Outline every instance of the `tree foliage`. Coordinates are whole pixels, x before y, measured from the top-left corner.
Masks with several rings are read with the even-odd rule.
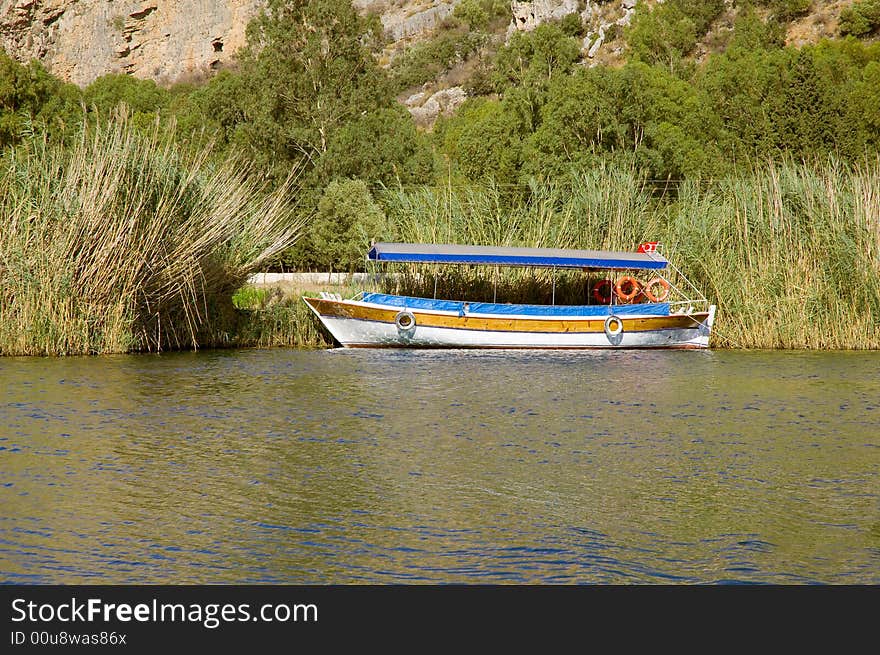
[[[426,136],[418,132],[408,112],[402,106],[397,105],[379,109],[358,117],[342,126],[331,135],[326,153],[319,160],[316,169],[316,179],[359,178],[375,183],[390,184],[416,184],[431,181],[433,173],[433,160]]]
[[[483,34],[464,31],[441,32],[435,37],[415,45],[408,49],[393,61],[390,68],[391,82],[395,91],[399,91],[420,85],[435,79],[442,73],[456,64],[461,62],[478,50],[486,42]]]
[[[842,35],[866,36],[880,29],[880,0],[861,0],[842,10],[839,23],[839,30]]]
[[[75,85],[65,84],[50,74],[37,60],[24,65],[10,57],[0,47],[0,148],[17,143],[26,132],[43,132],[57,138],[63,138],[80,125],[82,120],[81,93]]]
[[[504,0],[461,0],[455,6],[453,16],[469,27],[471,31],[479,31],[486,30],[492,22],[500,20],[509,21],[510,4]]]
[[[645,3],[640,3],[637,7],[627,34],[628,45],[634,57],[649,64],[661,64],[673,70],[683,57],[692,51],[700,37],[704,35],[711,24],[724,9],[724,0],[707,0],[703,2],[692,2],[688,0],[668,0],[651,8]]]
[[[477,181],[496,180],[508,183],[516,182],[521,165],[522,129],[517,116],[504,102],[498,100],[478,99],[463,105],[454,117],[439,124],[436,133],[436,137],[448,162],[456,171],[467,179]]]
[[[121,103],[125,103],[134,113],[151,114],[167,108],[170,101],[170,94],[166,89],[160,88],[153,80],[143,80],[124,74],[109,74],[98,78],[83,90],[83,99],[87,106],[95,108],[103,112],[108,112],[116,108]]]
[[[322,270],[353,271],[362,269],[365,253],[373,242],[390,238],[388,223],[382,210],[374,200],[367,185],[360,179],[345,179],[331,182],[324,190],[317,207],[317,212],[297,263],[302,266],[312,266]]]
[[[241,56],[241,71],[211,82],[205,98],[219,111],[222,132],[227,140],[241,148],[269,176],[285,178],[291,166],[301,163],[310,171],[327,151],[336,131],[358,117],[384,106],[390,106],[392,99],[386,78],[364,43],[365,35],[370,34],[370,24],[358,15],[347,0],[270,0],[267,8],[247,26],[248,44]]]

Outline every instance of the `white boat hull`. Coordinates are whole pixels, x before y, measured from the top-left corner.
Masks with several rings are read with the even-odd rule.
[[[705,329],[669,329],[646,332],[624,332],[619,343],[615,344],[603,333],[548,333],[484,331],[416,326],[412,331],[401,332],[394,325],[361,320],[324,318],[323,323],[338,342],[345,347],[480,348],[548,348],[553,349],[578,348],[708,348],[709,331]]]
[[[374,305],[355,301],[333,301],[305,298],[307,302],[331,334],[343,347],[467,348],[533,348],[562,349],[591,348],[707,348],[715,310],[713,305],[708,312],[662,316],[620,316],[622,330],[618,335],[605,329],[604,318],[591,317],[558,319],[480,315],[460,316],[446,312],[410,311],[416,323],[406,329],[399,328],[394,319],[401,313],[401,308]]]

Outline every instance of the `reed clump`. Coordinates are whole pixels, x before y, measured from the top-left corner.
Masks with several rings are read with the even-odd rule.
[[[333,346],[333,338],[302,300],[303,291],[296,289],[283,290],[278,287],[259,287],[252,285],[246,285],[233,294],[233,302],[239,312],[240,318],[236,332],[237,344],[244,347],[282,347],[325,348]],[[306,295],[317,295],[314,291]]]
[[[130,127],[123,112],[107,124],[84,128],[74,143],[64,146],[35,137],[3,155],[0,166],[0,355],[54,355],[113,353],[233,345],[241,316],[232,305],[232,294],[264,262],[295,241],[301,229],[286,200],[294,190],[294,178],[271,193],[244,177],[237,163],[213,166],[208,151],[184,156],[163,133],[146,134]]]
[[[512,189],[500,186],[426,187],[415,190],[390,189],[380,197],[400,241],[411,242],[611,250],[630,250],[645,239],[645,234],[656,234],[665,228],[665,217],[656,211],[651,190],[636,169],[602,162],[596,168],[574,175],[565,183],[534,183],[525,189]],[[603,276],[587,276],[543,269],[459,267],[396,266],[388,268],[399,274],[386,290],[415,295],[433,295],[435,278],[438,292],[442,297],[486,301],[548,304],[554,299],[559,304],[585,304],[589,301],[591,285]]]
[[[830,161],[819,167],[788,162],[768,164],[743,175],[715,181],[705,190],[686,182],[679,191],[679,200],[670,211],[670,239],[693,280],[721,305],[719,328],[737,346],[752,348],[880,349],[880,162],[875,161],[853,166]]]
[[[298,297],[286,299],[278,303],[263,308],[243,310],[237,332],[238,346],[263,348],[270,347],[327,348],[334,346],[334,340],[304,302]]]
[[[380,197],[401,241],[622,250],[632,251],[642,241],[661,241],[669,258],[719,310],[712,345],[752,348],[880,349],[880,159],[850,165],[831,160],[816,165],[788,160],[757,165],[747,171],[720,179],[684,181],[668,194],[657,195],[636,169],[603,165],[574,177],[571,184],[533,184],[529,189],[512,191],[494,187],[392,189]],[[394,291],[432,296],[436,274],[438,296],[454,298],[496,299],[500,302],[548,302],[553,273],[545,270],[453,268],[415,269],[400,265]],[[592,279],[582,276],[580,285],[572,275],[556,275],[556,303],[584,303]],[[692,291],[673,270],[671,280],[681,291]]]

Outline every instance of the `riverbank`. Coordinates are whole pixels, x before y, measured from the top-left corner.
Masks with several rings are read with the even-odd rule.
[[[203,155],[186,161],[158,136],[144,136],[116,124],[84,135],[78,147],[62,148],[35,141],[3,157],[0,177],[0,353],[4,355],[94,354],[220,347],[329,347],[333,342],[299,296],[340,289],[346,298],[376,282],[371,274],[295,274],[293,278],[251,277],[297,237],[299,225],[288,209],[289,186],[266,193],[228,169],[214,170]],[[375,200],[395,241],[626,250],[645,240],[662,241],[664,254],[718,307],[711,348],[853,350],[880,348],[880,159],[854,166],[829,160],[820,166],[778,161],[721,179],[683,181],[661,193],[636,170],[602,164],[583,173],[570,184],[540,183],[513,189],[494,185],[402,188],[377,190]],[[499,302],[549,302],[552,272],[502,268],[497,275],[473,270],[389,265],[379,289],[407,295],[433,295],[436,271],[439,297],[491,300],[497,285]],[[581,304],[585,296],[583,276],[558,275],[555,299],[561,304]]]
[[[571,184],[537,183],[524,190],[497,186],[393,189],[379,196],[400,241],[620,250],[632,250],[642,241],[661,241],[664,253],[719,309],[710,346],[755,349],[880,349],[880,160],[875,158],[854,166],[830,159],[816,165],[789,161],[769,162],[724,178],[683,180],[662,189],[635,170],[602,164],[577,176]],[[499,282],[515,293],[541,283],[549,289],[551,272],[502,270]]]
[[[133,128],[124,116],[108,124],[85,128],[74,143],[66,144],[33,138],[0,156],[0,355],[49,355],[98,354],[199,348],[234,344],[240,318],[231,301],[232,293],[269,259],[295,242],[301,224],[288,207],[288,198],[294,191],[288,182],[271,191],[246,178],[235,162],[220,166],[210,163],[209,152],[182,153],[167,136]]]

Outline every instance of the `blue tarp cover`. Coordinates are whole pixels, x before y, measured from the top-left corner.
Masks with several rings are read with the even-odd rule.
[[[519,266],[523,267],[613,269],[665,269],[668,260],[656,253],[640,253],[542,248],[525,248],[399,243],[376,243],[369,252],[368,258],[375,261],[388,262]]]
[[[646,315],[667,316],[670,312],[669,303],[653,303],[622,305],[583,305],[579,306],[561,305],[537,305],[486,303],[441,300],[374,293],[364,293],[360,301],[410,309],[421,309],[456,312],[464,315],[464,304],[468,305],[468,314],[520,315],[533,316],[564,317],[605,316],[612,314],[621,315]]]

